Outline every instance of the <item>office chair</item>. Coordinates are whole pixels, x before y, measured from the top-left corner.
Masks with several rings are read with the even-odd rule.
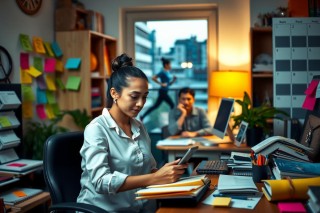
[[[89,213],[105,213],[105,210],[93,205],[82,203],[77,203],[77,197],[79,194],[81,188],[80,183],[81,173],[82,175],[81,162],[82,159],[79,152],[82,146],[84,140],[84,136],[83,132],[69,132],[65,133],[62,133],[50,136],[46,141],[44,147],[44,156],[43,160],[44,170],[44,178],[50,193],[52,204],[49,208],[50,212],[54,211],[57,212],[70,212],[79,211]]]

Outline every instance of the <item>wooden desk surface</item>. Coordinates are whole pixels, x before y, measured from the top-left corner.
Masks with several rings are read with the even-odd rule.
[[[211,189],[207,191],[207,193],[203,197],[196,207],[160,207],[157,211],[157,213],[180,213],[178,212],[185,213],[203,213],[210,212],[210,213],[214,211],[221,213],[247,213],[251,212],[268,213],[278,213],[279,211],[277,207],[276,203],[269,202],[265,197],[264,194],[262,197],[255,208],[253,210],[247,209],[234,208],[218,207],[214,207],[210,205],[208,205],[202,204],[202,200],[203,200],[213,192],[213,190]],[[208,175],[211,179],[211,185],[216,185],[218,181],[218,175]],[[263,185],[264,184],[261,183],[257,184],[257,185],[260,191]]]
[[[199,146],[199,149],[197,150],[210,151],[220,151],[229,152],[233,151],[244,152],[250,152],[251,148],[243,144],[239,147],[238,147],[232,143],[229,143],[219,144],[215,146],[204,146],[200,144],[202,143],[195,143],[194,145],[182,146],[157,146],[158,149],[166,151],[171,151],[175,150],[179,151],[183,150],[183,151],[188,149],[193,146]]]
[[[239,147],[237,146],[233,143],[219,143],[213,146],[203,146],[201,143],[197,142],[193,145],[185,146],[157,146],[156,145],[157,149],[167,151],[176,151],[187,150],[189,147],[194,146],[199,146],[199,149],[197,150],[210,151],[220,151],[229,152],[233,151],[246,152],[250,152],[251,148],[247,146],[245,145],[247,144],[241,144]],[[215,136],[202,136],[209,139]],[[169,138],[179,138],[179,136],[173,136]]]

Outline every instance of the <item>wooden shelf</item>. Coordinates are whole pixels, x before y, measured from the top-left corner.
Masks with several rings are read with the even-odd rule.
[[[106,107],[106,101],[107,79],[109,78],[111,71],[111,60],[116,57],[116,39],[110,36],[97,32],[86,30],[81,31],[66,31],[56,32],[56,39],[60,46],[63,52],[63,63],[65,63],[68,58],[81,58],[81,65],[78,71],[73,71],[65,70],[60,76],[62,81],[66,82],[69,76],[79,76],[81,79],[81,83],[79,91],[58,91],[57,97],[60,109],[63,110],[86,109],[89,114],[93,118],[99,115],[104,107]],[[93,103],[91,92],[92,88],[98,89],[100,103],[98,107],[96,102]],[[94,74],[91,70],[90,54],[93,53],[97,59],[98,62]]]
[[[252,92],[253,102],[254,106],[258,106],[262,104],[266,100],[273,101],[273,72],[267,71],[251,71],[252,77]],[[271,59],[273,54],[272,47],[272,27],[260,27],[258,28],[251,28],[251,64],[252,70],[255,63],[260,63],[255,61],[257,58],[262,56],[262,54],[269,55]]]

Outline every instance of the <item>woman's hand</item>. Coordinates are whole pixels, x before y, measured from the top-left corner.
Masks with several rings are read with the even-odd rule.
[[[164,184],[176,182],[184,173],[186,168],[188,167],[188,164],[177,165],[179,164],[177,163],[181,160],[179,159],[176,160],[172,162],[168,163],[167,163],[161,168],[157,171],[158,172],[153,173],[153,178],[152,182],[155,182],[152,184]]]

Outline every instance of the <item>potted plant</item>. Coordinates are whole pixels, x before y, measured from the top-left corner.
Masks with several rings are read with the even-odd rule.
[[[262,140],[264,135],[270,134],[270,127],[268,121],[272,119],[278,119],[282,120],[284,118],[279,116],[282,115],[287,116],[289,115],[285,112],[276,108],[263,103],[262,105],[257,107],[253,107],[252,102],[247,92],[244,92],[243,100],[234,100],[241,106],[242,110],[241,114],[233,116],[232,117],[234,120],[233,129],[240,125],[241,121],[245,121],[248,123],[247,136],[247,146],[253,146]]]

